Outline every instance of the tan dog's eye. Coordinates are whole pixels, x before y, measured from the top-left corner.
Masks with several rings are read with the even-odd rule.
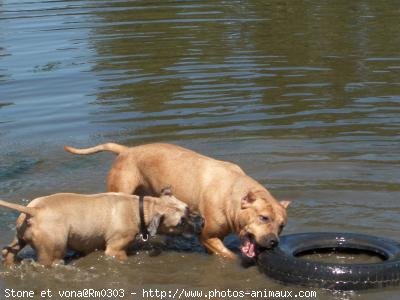
[[[264,223],[268,223],[270,220],[268,216],[266,216],[260,215],[259,218],[260,221]]]
[[[279,233],[281,233],[284,228],[285,224],[281,224],[279,228]]]

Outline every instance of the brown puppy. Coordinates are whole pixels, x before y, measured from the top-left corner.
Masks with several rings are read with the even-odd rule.
[[[169,144],[148,144],[130,148],[118,144],[109,143],[86,149],[77,149],[65,146],[65,150],[77,154],[89,154],[101,151],[110,151],[119,154],[109,173],[107,183],[109,191],[155,195],[160,188],[167,183],[171,184],[177,197],[188,204],[190,208],[201,213],[205,220],[205,226],[201,235],[201,242],[209,251],[226,257],[235,258],[234,254],[223,245],[222,239],[231,232],[238,234],[242,244],[241,249],[243,254],[249,257],[255,257],[258,253],[260,248],[270,248],[278,244],[278,236],[286,223],[287,218],[286,209],[290,203],[289,201],[278,201],[260,184],[245,174],[240,167],[232,163],[216,160],[178,146]]]
[[[0,200],[0,205],[22,212],[17,221],[17,236],[10,245],[4,248],[2,252],[5,265],[12,265],[18,252],[27,244],[37,251],[38,263],[49,266],[55,262],[64,258],[67,249],[75,250],[85,254],[89,253],[97,249],[105,249],[105,254],[114,257],[122,261],[127,259],[126,249],[132,244],[139,233],[140,221],[138,202],[138,196],[115,193],[108,193],[89,195],[66,193],[61,193],[35,199],[26,206],[11,203]],[[201,232],[203,220],[199,215],[191,213],[186,204],[180,201],[171,195],[170,190],[166,189],[162,191],[161,197],[144,197],[144,219],[150,235],[154,235],[157,231],[163,233],[185,233],[192,234]]]

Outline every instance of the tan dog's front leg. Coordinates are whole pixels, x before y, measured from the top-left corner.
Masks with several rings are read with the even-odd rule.
[[[201,240],[202,244],[206,247],[206,249],[212,253],[223,256],[223,257],[235,260],[237,257],[233,252],[226,248],[221,239],[217,238],[202,238]]]

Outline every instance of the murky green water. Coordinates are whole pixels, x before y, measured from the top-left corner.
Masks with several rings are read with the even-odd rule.
[[[249,174],[267,186],[277,197],[293,199],[286,232],[325,231],[352,231],[385,236],[400,240],[400,7],[397,1],[76,1],[20,1],[2,0],[0,6],[0,198],[17,202],[60,191],[93,193],[105,190],[105,175],[113,159],[112,154],[99,154],[88,157],[76,157],[63,152],[62,145],[88,146],[107,141],[114,141],[129,145],[160,141],[176,143],[217,158],[236,162]],[[127,295],[127,299],[139,299],[142,288],[157,288],[172,291],[178,289],[303,290],[299,287],[283,286],[265,277],[254,268],[245,269],[240,266],[200,252],[180,252],[171,250],[153,258],[144,251],[132,256],[127,264],[119,264],[95,253],[70,265],[48,270],[26,263],[14,270],[1,269],[0,294],[5,288],[27,289],[36,291],[93,288],[123,288],[139,295]],[[318,299],[398,299],[400,287],[375,291],[342,293],[317,290]],[[13,235],[15,212],[0,210],[0,245],[6,245]]]

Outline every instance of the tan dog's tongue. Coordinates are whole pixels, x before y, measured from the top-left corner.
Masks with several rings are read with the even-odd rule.
[[[247,240],[241,248],[242,253],[249,257],[254,257],[255,255],[255,245],[251,241]]]

